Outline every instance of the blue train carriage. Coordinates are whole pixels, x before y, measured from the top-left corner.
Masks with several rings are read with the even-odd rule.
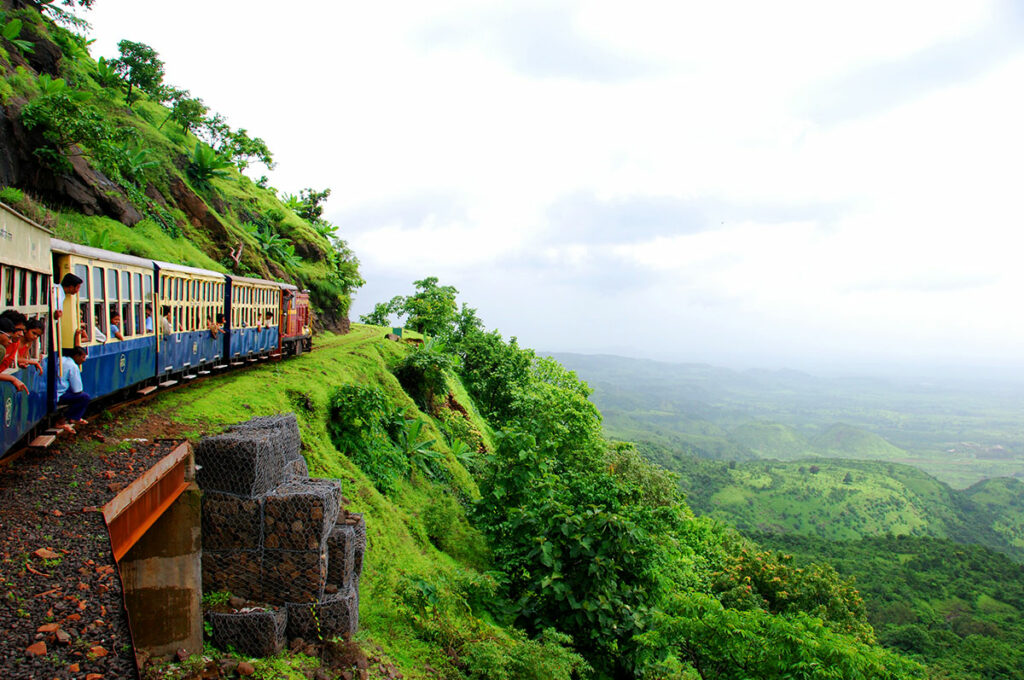
[[[51,232],[0,202],[0,295],[1,309],[17,309],[31,319],[43,319],[50,325],[49,302],[51,279],[50,245]],[[29,358],[38,358],[44,369],[42,376],[33,365],[19,368],[11,367],[5,372],[22,381],[29,390],[29,394],[15,390],[13,384],[5,381],[0,383],[0,455],[4,454],[30,433],[46,418],[49,408],[48,378],[51,371],[49,345],[50,333],[46,333],[35,346],[29,348]]]
[[[155,262],[159,278],[159,317],[170,311],[169,324],[162,319],[157,320],[159,335],[159,353],[157,367],[160,377],[166,381],[176,374],[181,374],[187,380],[226,364],[227,331],[213,328],[218,318],[225,314],[225,302],[227,295],[226,279],[223,274],[209,270],[162,262]]]
[[[272,281],[234,276],[228,276],[228,304],[230,311],[229,359],[234,363],[279,355],[279,327],[281,316],[281,284]]]
[[[83,280],[78,296],[66,298],[60,323],[59,346],[61,350],[68,350],[76,344],[75,331],[83,331],[77,343],[86,348],[88,355],[82,370],[83,388],[93,399],[120,392],[154,377],[157,353],[157,339],[154,330],[153,304],[155,299],[154,262],[150,260],[53,239],[51,243],[55,272],[59,279],[69,272]]]

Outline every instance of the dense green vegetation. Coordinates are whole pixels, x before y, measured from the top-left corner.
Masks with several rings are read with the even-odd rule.
[[[119,54],[94,60],[88,53],[89,41],[79,32],[84,24],[53,3],[5,2],[0,17],[0,100],[6,117],[24,127],[24,133],[7,138],[20,146],[4,150],[20,169],[12,175],[18,184],[3,188],[0,199],[53,230],[57,237],[111,250],[234,273],[290,281],[310,290],[323,322],[345,324],[351,292],[362,284],[356,259],[333,225],[323,219],[323,204],[330,192],[305,189],[299,197],[278,194],[263,176],[255,181],[243,173],[256,163],[273,168],[273,155],[263,140],[229,124],[188,91],[165,83],[164,64],[151,46],[129,40],[119,42]]]
[[[960,492],[915,468],[893,463],[831,459],[725,462],[700,459],[645,445],[643,449],[656,461],[679,473],[681,486],[694,510],[736,526],[740,530],[809,536],[830,540],[850,540],[888,534],[943,538],[964,544],[981,544],[1024,561],[1024,543],[1020,540],[1024,526],[1024,483],[1013,479],[988,479]]]
[[[463,325],[452,321],[444,330],[445,345],[427,344],[421,349],[385,340],[385,328],[357,325],[349,335],[321,338],[316,354],[191,386],[161,397],[135,416],[141,424],[157,412],[177,431],[196,437],[252,415],[293,409],[299,416],[306,456],[314,475],[340,477],[353,511],[365,512],[370,540],[362,584],[360,645],[393,662],[406,678],[746,678],[920,678],[917,664],[878,645],[861,598],[831,567],[798,568],[782,556],[765,551],[715,521],[694,516],[679,495],[676,479],[625,444],[611,444],[601,436],[600,414],[587,398],[589,390],[571,371],[484,328],[472,309],[462,308]],[[434,369],[443,371],[445,389],[427,391]],[[278,671],[289,665],[288,655],[271,662]],[[270,380],[278,389],[262,389]]]
[[[605,433],[613,439],[650,442],[669,450],[719,460],[779,459],[792,460],[813,456],[880,460],[913,465],[953,486],[961,489],[989,477],[1024,475],[1024,435],[1018,418],[1024,407],[1024,389],[1013,383],[897,379],[821,378],[794,371],[732,370],[696,364],[674,364],[618,357],[558,354],[554,357],[583,376],[594,389],[593,399],[603,413]]]
[[[825,559],[845,577],[853,577],[857,588],[864,597],[868,615],[881,643],[914,656],[931,667],[933,677],[964,678],[1023,678],[1024,670],[1024,566],[984,547],[958,545],[942,539],[884,536],[852,541],[835,541],[789,535],[763,534],[754,536],[759,543],[794,555],[799,563]]]

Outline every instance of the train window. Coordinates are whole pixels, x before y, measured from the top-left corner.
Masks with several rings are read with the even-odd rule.
[[[126,271],[121,271],[121,300],[131,300],[131,273]]]
[[[134,327],[133,332],[137,334],[145,334],[145,328],[143,316],[143,306],[142,302],[137,301],[133,303],[134,307]]]
[[[80,301],[86,301],[90,300],[90,279],[88,275],[88,267],[84,265],[75,265],[75,275],[79,277],[82,281],[78,295]]]
[[[107,332],[107,324],[106,317],[104,313],[104,302],[96,302],[93,304],[94,320],[94,325],[102,331],[106,336]]]
[[[92,341],[94,336],[93,327],[91,320],[91,309],[88,301],[83,301],[79,303],[79,309],[80,317],[79,322],[81,327],[86,330],[86,341]]]
[[[148,301],[151,296],[152,292],[152,276],[148,274],[143,277],[143,294],[144,298]]]
[[[17,271],[19,282],[17,294],[18,303],[21,307],[27,305],[27,270],[22,269]]]
[[[107,300],[116,300],[119,298],[118,291],[118,282],[117,271],[109,269],[107,271]]]
[[[89,300],[89,278],[88,274],[89,270],[88,266],[84,264],[76,264],[74,267],[74,274],[83,281],[83,282],[79,291],[79,299]]]
[[[14,272],[13,267],[7,266],[2,268],[2,273],[4,296],[4,303],[6,307],[14,307]]]
[[[95,293],[95,300],[104,300],[104,287],[103,283],[104,279],[104,269],[99,267],[93,267],[93,281]]]
[[[141,278],[142,280],[141,274],[135,273],[133,277],[132,300],[140,300],[142,293]]]
[[[130,302],[123,302],[121,305],[121,329],[122,335],[126,338],[133,335],[132,326],[132,306]]]
[[[28,304],[34,306],[38,304],[38,278],[39,276],[37,272],[31,272],[29,276],[29,299]]]

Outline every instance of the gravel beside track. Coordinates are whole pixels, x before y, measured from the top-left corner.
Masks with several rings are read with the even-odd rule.
[[[113,452],[101,442],[106,438],[92,425],[74,438],[56,443],[50,451],[30,451],[11,464],[0,466],[0,575],[5,591],[0,608],[0,678],[70,678],[92,680],[138,677],[127,616],[124,610],[121,583],[100,509],[122,489],[173,449],[180,441],[124,442]]]

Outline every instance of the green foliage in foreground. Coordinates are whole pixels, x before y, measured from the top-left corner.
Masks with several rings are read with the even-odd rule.
[[[942,539],[882,536],[855,541],[833,542],[807,537],[760,534],[753,536],[760,543],[795,554],[798,562],[829,561],[845,578],[853,577],[865,601],[868,617],[883,645],[913,656],[931,667],[935,676],[959,680],[978,678],[1024,679],[1024,566],[982,546],[963,546]]]

